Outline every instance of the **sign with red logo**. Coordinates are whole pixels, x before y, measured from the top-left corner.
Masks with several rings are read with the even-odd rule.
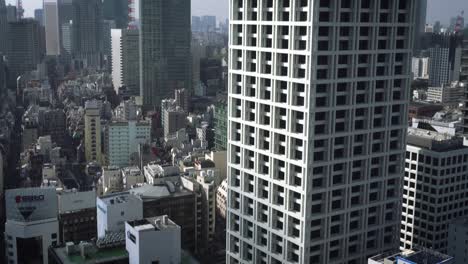
[[[57,211],[58,211],[56,190],[53,188],[26,188],[22,189],[14,189],[6,190],[5,195],[6,209],[7,219],[12,220],[25,222],[41,220],[57,217]]]

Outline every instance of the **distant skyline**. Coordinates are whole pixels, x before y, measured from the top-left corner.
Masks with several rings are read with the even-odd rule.
[[[458,16],[462,10],[465,10],[465,21],[468,21],[468,0],[428,0],[428,8],[427,23],[432,23],[438,20],[443,24],[448,25],[450,18]],[[192,15],[213,15],[217,16],[218,21],[225,20],[228,16],[228,6],[229,0],[192,0]],[[34,17],[34,9],[42,8],[42,0],[23,0],[23,4],[25,8],[25,17]],[[16,0],[6,0],[7,4],[15,4]],[[448,1],[451,4],[447,4]]]

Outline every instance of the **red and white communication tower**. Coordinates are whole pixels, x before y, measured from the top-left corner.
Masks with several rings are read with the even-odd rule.
[[[22,0],[17,0],[16,6],[17,8],[17,16],[18,20],[23,18],[24,14],[23,3],[22,5]]]
[[[135,20],[136,15],[135,0],[128,0],[128,29],[135,29],[137,28]]]

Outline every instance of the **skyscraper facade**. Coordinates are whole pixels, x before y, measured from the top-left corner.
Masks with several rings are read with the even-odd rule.
[[[5,0],[0,0],[0,54],[6,54],[7,50],[8,42],[8,35],[7,37],[8,31],[8,30],[7,9],[5,4]]]
[[[116,28],[120,29],[124,29],[127,27],[128,23],[129,8],[128,7],[129,1],[127,0],[104,0],[103,3],[103,15],[105,20],[111,20],[115,21],[116,27]]]
[[[73,0],[72,4],[73,4],[73,57],[78,62],[80,67],[92,67],[99,68],[101,65],[101,60],[103,49],[103,24],[102,5],[102,1],[98,0]]]
[[[127,87],[127,89],[131,95],[136,96],[140,95],[140,74],[139,51],[139,33],[138,29],[122,29],[122,57],[121,70],[122,68],[121,76],[123,85]]]
[[[11,75],[10,77],[10,81],[16,81],[17,77],[29,71],[36,69],[38,64],[41,62],[45,52],[43,44],[42,31],[38,22],[33,19],[22,19],[18,21],[9,23],[9,40],[8,63]]]
[[[427,12],[427,0],[420,0],[416,1],[416,21],[414,33],[414,51],[416,52],[421,49],[421,39],[425,31],[426,20]]]
[[[45,26],[46,53],[49,56],[56,56],[60,55],[61,48],[60,39],[60,31],[58,9],[58,4],[57,0],[44,0],[44,6],[43,10],[45,15],[43,19],[43,22]]]
[[[372,1],[366,0],[348,1],[230,0],[228,128],[228,170],[227,263],[367,263],[367,256],[399,248],[401,192],[405,156],[405,144],[411,72],[411,60],[414,34],[415,14],[414,0]]]
[[[454,81],[458,81],[460,77],[460,73],[462,49],[462,40],[460,36],[456,34],[432,34],[430,40],[432,43],[429,49],[429,86],[438,86],[450,83]]]
[[[190,54],[191,32],[191,0],[142,0],[140,3],[140,16],[141,28],[140,33],[140,67],[141,71],[140,84],[141,94],[143,97],[143,104],[146,109],[158,109],[161,103],[161,100],[173,94],[174,89],[190,88],[191,73]]]
[[[44,9],[35,9],[34,12],[34,19],[39,22],[40,25],[43,26],[44,26]]]

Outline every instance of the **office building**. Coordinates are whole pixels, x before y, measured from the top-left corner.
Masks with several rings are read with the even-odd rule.
[[[468,148],[463,146],[463,139],[448,135],[426,130],[410,128],[407,135],[406,159],[401,224],[400,249],[409,249],[419,246],[430,248],[447,254],[448,242],[448,225],[457,218],[467,216],[468,212],[466,205],[468,201],[465,192],[468,181],[467,174]]]
[[[7,21],[10,22],[17,22],[18,20],[17,9],[15,5],[8,4],[6,7],[7,9]]]
[[[104,20],[103,23],[102,39],[103,41],[103,67],[109,71],[113,70],[112,69],[112,29],[116,29],[115,21],[111,20]]]
[[[112,166],[124,167],[137,164],[137,160],[136,159],[139,145],[149,143],[151,142],[151,123],[147,121],[112,121],[107,125],[105,134],[106,138],[107,154],[108,164]]]
[[[46,54],[46,55],[51,56],[57,56],[61,54],[60,32],[60,28],[58,10],[58,0],[44,0],[44,21],[43,23],[45,26]]]
[[[112,52],[111,50],[112,58],[112,79],[114,87],[115,90],[118,91],[120,87],[124,86],[123,85],[122,78],[123,73],[122,68],[122,29],[112,29],[111,32],[111,46]]]
[[[41,62],[45,52],[42,40],[42,31],[38,22],[32,19],[23,19],[17,22],[9,22],[9,42],[8,63],[11,75],[9,80],[16,82],[17,77],[23,74],[36,69],[38,64]]]
[[[416,249],[401,251],[403,252],[389,252],[377,255],[368,259],[368,264],[430,264],[428,263],[437,264],[455,264],[453,256],[446,255],[436,251],[430,249],[424,248],[414,248]]]
[[[131,221],[143,219],[143,209],[142,201],[138,198],[126,192],[124,193],[117,193],[104,196],[98,197],[96,202],[97,208],[97,230],[98,238],[103,238],[112,233],[124,233],[125,229],[125,221]]]
[[[465,29],[464,33],[464,37],[462,47],[461,64],[460,81],[463,82],[468,83],[468,29]]]
[[[73,21],[73,0],[58,0],[59,16],[59,24],[62,25],[66,23],[69,23],[72,19]]]
[[[130,95],[135,96],[140,95],[140,78],[139,45],[139,31],[136,29],[124,29],[122,30],[121,59],[121,75],[122,83],[128,90]]]
[[[430,101],[443,104],[445,105],[449,104],[453,105],[457,105],[463,101],[465,89],[465,84],[456,81],[452,83],[442,85],[438,87],[429,87],[427,91],[427,101]]]
[[[190,59],[191,27],[190,23],[191,17],[191,0],[172,1],[158,0],[142,0],[140,3],[140,21],[141,25],[140,44],[140,68],[141,72],[140,81],[141,96],[143,97],[143,106],[148,110],[158,110],[162,100],[172,95],[174,90],[182,88],[189,88],[191,84],[191,66]],[[161,41],[153,41],[158,38]]]
[[[218,151],[227,150],[227,141],[228,143],[227,134],[228,129],[227,126],[228,122],[227,120],[228,116],[227,101],[227,95],[220,95],[217,99],[214,110],[214,117],[213,115],[214,123],[214,139],[215,149]]]
[[[414,33],[414,49],[413,47],[415,54],[417,54],[419,50],[420,52],[421,46],[420,42],[422,41],[422,37],[425,32],[426,21],[427,11],[427,0],[418,0],[420,1],[416,1],[416,21]]]
[[[87,101],[85,104],[85,114],[84,118],[85,122],[85,141],[84,139],[85,147],[85,153],[86,161],[91,162],[95,162],[102,163],[101,138],[101,130],[100,109],[98,101]]]
[[[67,130],[66,117],[65,112],[61,109],[40,109],[38,115],[39,135],[42,136],[50,135],[52,141],[59,146],[64,147],[66,142],[66,128]]]
[[[73,54],[74,58],[77,62],[79,68],[85,68],[89,67],[94,68],[100,68],[104,46],[103,32],[104,34],[103,26],[102,1],[98,0],[72,0],[73,12],[73,25],[72,29],[73,49]]]
[[[123,29],[127,28],[129,20],[129,1],[127,0],[104,0],[103,3],[103,16],[105,20],[111,20],[115,21],[116,28],[119,29]]]
[[[145,180],[144,176],[142,172],[139,167],[135,166],[136,167],[128,167],[121,169],[122,176],[123,180],[124,188],[125,189],[127,190],[140,185],[144,184]]]
[[[55,188],[27,188],[23,189],[8,189],[5,194],[6,215],[5,232],[6,254],[8,263],[33,263],[38,262],[48,264],[48,257],[47,250],[49,246],[54,246],[59,243],[58,238],[59,227],[57,217],[57,197]]]
[[[86,241],[92,238],[96,238],[97,232],[96,209],[96,193],[94,190],[85,192],[79,192],[75,190],[63,190],[57,194],[58,198],[59,241],[62,244],[69,242],[79,243],[81,241]]]
[[[44,11],[45,7],[44,9],[35,9],[34,12],[34,19],[42,26],[44,26]]]
[[[181,227],[175,223],[166,215],[157,217],[140,220],[125,222],[126,244],[126,249],[129,255],[129,263],[151,264],[156,263],[181,263]]]
[[[201,17],[199,16],[192,16],[192,32],[200,32],[201,30]]]
[[[455,34],[433,34],[431,41],[432,43],[429,49],[429,86],[438,86],[456,81],[458,81],[460,77],[460,67],[462,50],[461,47],[461,38]]]
[[[429,77],[429,58],[427,57],[413,57],[412,60],[412,66],[413,78],[416,79],[428,79]]]
[[[166,214],[176,223],[180,226],[182,235],[181,239],[183,248],[193,253],[197,252],[199,245],[199,240],[201,244],[201,225],[197,225],[198,212],[201,212],[201,202],[197,203],[197,194],[184,188],[179,188],[182,186],[179,179],[167,179],[160,184],[152,186],[153,185],[147,185],[129,190],[133,195],[140,198],[143,203],[143,217],[148,218]],[[175,183],[181,184],[179,185],[175,185]]]
[[[99,180],[98,193],[101,195],[106,195],[119,192],[122,192],[124,188],[123,183],[123,179],[121,171],[119,167],[113,166],[109,166],[107,167],[103,167],[102,170],[102,175]]]
[[[186,127],[186,124],[187,114],[183,109],[179,107],[177,107],[173,108],[163,109],[163,118],[164,136],[166,137]]]
[[[73,50],[72,45],[73,41],[72,36],[72,30],[73,25],[71,21],[61,24],[61,41],[63,49],[66,53],[67,56],[71,56]]]
[[[223,72],[222,61],[217,58],[202,58],[200,64],[200,82],[204,85],[205,89],[203,96],[216,96],[216,94],[222,91],[224,83],[223,82]]]
[[[176,106],[177,106],[183,109],[184,111],[189,112],[189,89],[179,89],[174,91],[174,97]]]
[[[7,12],[7,8],[5,4],[5,0],[0,0],[0,54],[6,55],[5,54],[7,53],[8,49],[8,35],[7,37],[8,31],[8,25]]]
[[[332,1],[246,1],[230,0],[230,12],[228,127],[228,159],[227,263],[365,263],[367,256],[397,248],[399,242],[396,234],[400,226],[401,187],[403,170],[411,72],[411,62],[415,16],[414,1],[380,1],[380,6],[371,1],[344,1],[338,6]],[[401,30],[388,30],[387,23]],[[364,23],[369,27],[359,27],[356,23]]]

